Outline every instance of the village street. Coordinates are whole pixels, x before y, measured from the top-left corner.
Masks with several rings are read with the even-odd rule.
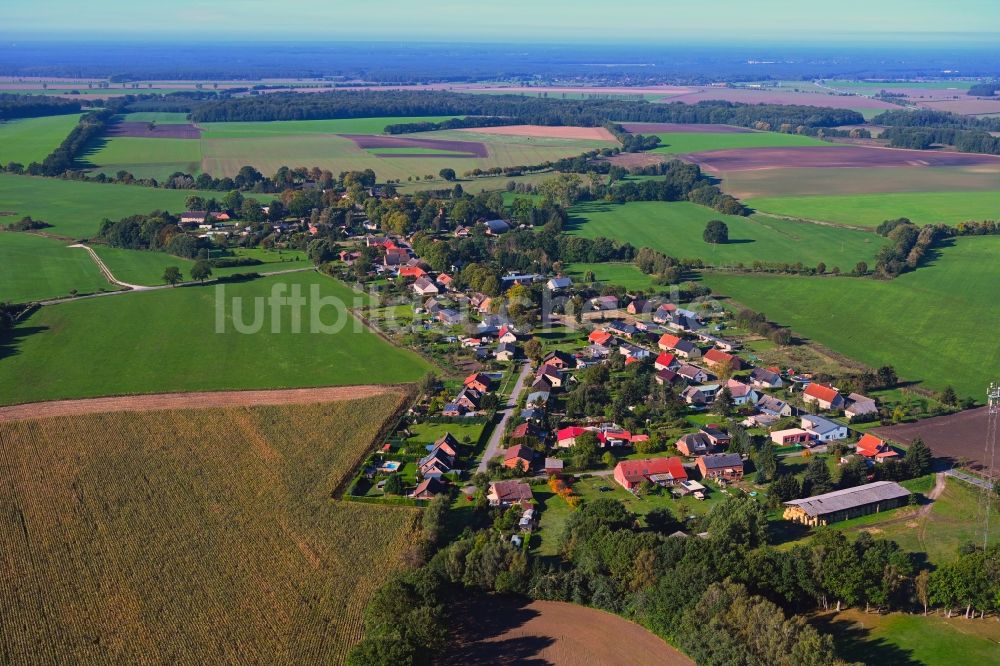
[[[526,361],[523,365],[521,371],[506,403],[500,411],[502,415],[500,420],[496,425],[485,449],[476,471],[486,473],[488,461],[497,455],[500,449],[500,444],[508,422],[511,416],[515,411],[526,380],[531,372],[531,361]]]

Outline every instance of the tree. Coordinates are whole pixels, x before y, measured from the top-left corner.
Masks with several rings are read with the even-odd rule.
[[[456,177],[456,173],[454,169],[450,168],[444,168],[439,171],[439,176],[446,181],[451,182],[455,181]]]
[[[617,465],[617,460],[613,453],[608,451],[603,454],[601,459],[604,465],[610,469],[612,469]]]
[[[572,452],[573,463],[577,468],[584,469],[596,466],[600,459],[600,455],[598,443],[596,435],[592,431],[587,431],[576,437]]]
[[[802,497],[801,486],[797,478],[791,474],[783,474],[776,477],[771,483],[768,489],[768,495],[773,497],[781,502],[785,502]]]
[[[879,381],[883,388],[893,388],[898,382],[898,378],[894,367],[890,365],[886,365],[879,368],[876,373]]]
[[[868,274],[868,264],[864,261],[860,261],[855,265],[854,273],[859,276]]]
[[[906,452],[905,461],[909,469],[910,475],[914,477],[922,476],[930,472],[932,467],[933,457],[930,450],[920,437],[916,437],[910,444]]]
[[[914,580],[914,587],[917,599],[923,607],[923,615],[927,615],[930,598],[930,571],[926,569],[921,569]]]
[[[543,348],[540,340],[533,338],[524,343],[524,352],[527,358],[531,359],[532,361],[539,362],[543,356]]]
[[[177,266],[167,266],[165,269],[162,279],[173,287],[182,280],[182,274],[180,270]]]
[[[191,270],[191,278],[200,282],[202,282],[213,274],[211,264],[208,260],[197,260]]]
[[[385,481],[383,488],[383,492],[387,495],[402,495],[404,491],[404,484],[402,478],[399,474],[391,474]]]
[[[647,526],[651,529],[662,534],[671,534],[682,528],[683,524],[669,507],[663,507],[652,510],[648,513],[645,518]]]
[[[850,488],[867,483],[868,477],[868,469],[866,461],[860,458],[854,457],[840,468],[840,476],[838,484],[838,488]]]
[[[703,238],[706,243],[717,244],[724,244],[728,242],[729,238],[729,232],[727,224],[720,220],[710,220],[707,224],[703,234]]]
[[[757,476],[756,480],[758,484],[762,484],[772,481],[777,474],[778,462],[772,446],[768,442],[758,451],[754,454],[753,459],[756,470]]]
[[[957,396],[952,386],[948,385],[943,391],[941,395],[940,400],[943,404],[954,407],[957,404],[958,400]]]
[[[802,489],[804,496],[813,496],[829,492],[833,489],[833,485],[831,475],[825,459],[814,457],[807,466],[802,483]]]
[[[725,386],[719,393],[716,398],[714,406],[715,411],[720,415],[727,418],[733,414],[734,408],[732,393],[728,386]]]

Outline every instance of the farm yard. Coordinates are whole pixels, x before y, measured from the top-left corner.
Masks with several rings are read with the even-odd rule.
[[[40,162],[57,147],[75,126],[80,116],[79,114],[60,115],[0,121],[0,163],[5,165],[11,162],[16,162],[26,166],[33,162]]]
[[[86,293],[116,289],[102,275],[88,253],[83,248],[70,248],[68,242],[27,233],[0,232],[0,302],[13,302],[18,303],[70,295],[71,291]]]
[[[861,260],[870,261],[885,240],[875,235],[863,231],[755,216],[747,217],[727,216],[706,207],[686,202],[634,202],[623,204],[592,202],[573,206],[566,231],[590,238],[604,237],[630,243],[636,247],[647,246],[678,258],[700,258],[710,265],[721,266],[739,263],[752,264],[754,260],[811,265],[821,262],[848,270]],[[724,220],[729,228],[730,243],[719,245],[706,244],[702,236],[707,222],[714,219]]]
[[[147,213],[156,209],[179,213],[185,210],[185,199],[192,195],[215,197],[218,193],[187,190],[173,190],[114,184],[105,184],[6,174],[0,174],[0,212],[7,213],[2,219],[5,223],[29,215],[53,226],[43,230],[47,233],[72,238],[89,238],[97,234],[104,218],[117,219],[138,213]]]
[[[339,307],[329,306],[319,310],[303,309],[300,335],[293,331],[290,308],[283,308],[272,333],[271,312],[259,311],[262,326],[256,334],[242,334],[236,328],[235,298],[241,298],[241,321],[250,326],[254,320],[255,297],[267,298],[277,284],[287,286],[287,296],[296,285],[307,298],[314,284],[321,297],[330,297],[351,307],[366,300],[343,284],[314,272],[303,272],[225,285],[225,298],[218,298],[215,285],[194,286],[70,302],[42,308],[15,327],[12,338],[0,348],[0,404],[79,397],[181,391],[303,387],[380,383],[390,384],[416,381],[430,369],[429,364],[412,351],[396,348],[362,326]],[[311,333],[311,317],[315,314],[325,326],[344,325],[334,334]]]
[[[703,280],[713,291],[766,315],[772,321],[791,327],[795,332],[836,351],[875,367],[888,363],[894,365],[900,377],[938,392],[951,384],[959,394],[980,400],[1000,361],[1000,350],[988,336],[957,334],[1000,327],[1000,312],[997,308],[995,286],[1000,278],[1000,268],[994,258],[1000,253],[1000,237],[958,238],[953,246],[943,248],[931,264],[887,282],[861,278],[802,277],[705,273]]]
[[[399,555],[414,536],[419,513],[414,508],[368,505],[334,500],[329,496],[371,445],[378,431],[403,402],[401,393],[389,393],[360,400],[306,405],[115,413],[0,423],[0,457],[3,461],[0,506],[7,519],[4,555],[8,567],[19,575],[3,580],[0,608],[6,620],[0,636],[0,649],[11,662],[267,662],[280,655],[292,663],[343,663],[349,648],[360,639],[363,608],[373,590],[400,565]]]

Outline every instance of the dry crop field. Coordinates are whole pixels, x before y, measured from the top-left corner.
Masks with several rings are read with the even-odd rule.
[[[403,404],[402,393],[389,393],[360,400],[315,404],[96,414],[0,423],[0,556],[5,573],[0,586],[0,661],[7,663],[340,663],[360,636],[363,608],[371,591],[398,566],[398,554],[414,536],[417,509],[342,502],[331,498],[331,490],[353,469],[387,418]]]

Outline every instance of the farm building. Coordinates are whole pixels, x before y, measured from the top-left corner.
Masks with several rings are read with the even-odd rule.
[[[719,453],[700,456],[697,460],[697,465],[703,479],[721,479],[728,482],[733,482],[741,480],[743,476],[743,462],[741,457],[734,453]]]
[[[817,404],[822,410],[832,410],[841,409],[844,405],[844,399],[836,389],[832,387],[817,383],[810,383],[803,392],[803,401],[808,404]]]
[[[911,493],[897,483],[888,481],[880,481],[872,483],[802,499],[785,502],[784,518],[812,526],[823,525],[899,507],[907,503]]]
[[[875,400],[866,396],[856,393],[849,393],[847,400],[847,406],[845,410],[845,415],[849,418],[866,414],[877,413],[878,409],[877,404]]]
[[[728,365],[732,370],[737,371],[742,370],[742,363],[739,357],[718,349],[713,348],[704,353],[704,361],[712,368],[721,367]]]
[[[647,481],[663,486],[673,486],[687,479],[687,474],[680,459],[676,457],[660,458],[634,460],[625,460],[618,463],[614,470],[614,480],[629,491],[635,490],[642,482]]]

